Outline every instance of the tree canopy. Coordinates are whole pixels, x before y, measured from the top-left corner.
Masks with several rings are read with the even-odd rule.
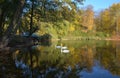
[[[93,7],[90,5],[84,8],[85,9],[80,9],[78,6],[83,4],[85,0],[1,0],[0,3],[0,35],[1,37],[5,36],[9,36],[8,37],[12,35],[20,34],[23,32],[30,32],[31,34],[35,32],[40,35],[47,33],[51,34],[53,37],[54,38],[66,37],[75,36],[93,36],[94,32],[96,32],[96,35],[100,32],[110,35],[115,35],[116,33],[119,34],[120,26],[120,21],[119,23],[120,15],[120,3],[113,4],[112,6],[104,10],[103,10],[96,15],[95,16],[95,12],[93,10],[94,7]],[[37,32],[35,31],[38,30]]]

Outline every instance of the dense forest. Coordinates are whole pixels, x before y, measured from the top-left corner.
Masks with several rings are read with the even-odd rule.
[[[90,39],[93,38],[103,38],[110,37],[114,36],[119,35],[120,25],[120,3],[117,3],[112,5],[104,10],[102,10],[98,12],[94,12],[93,8],[95,8],[91,5],[89,5],[83,8],[82,8],[78,5],[84,5],[84,0],[73,0],[75,1],[69,0],[1,0],[0,3],[0,38],[9,38],[15,35],[19,35],[24,32],[30,32],[29,36],[33,34],[31,33],[35,33],[39,35],[48,34],[50,34],[51,35],[53,39],[72,39],[76,38],[80,39],[84,37],[85,39],[86,37]]]

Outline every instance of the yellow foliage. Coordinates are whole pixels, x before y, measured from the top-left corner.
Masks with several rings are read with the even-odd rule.
[[[70,26],[69,30],[70,32],[75,30],[75,28],[76,27]]]
[[[92,30],[94,26],[94,14],[93,10],[88,7],[86,11],[85,9],[85,11],[82,15],[82,24],[85,28],[86,26],[88,30]]]
[[[77,25],[80,23],[78,22],[80,21],[76,20],[73,22]]]

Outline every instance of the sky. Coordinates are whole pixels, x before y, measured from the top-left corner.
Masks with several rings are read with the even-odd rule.
[[[108,8],[114,3],[120,3],[120,0],[85,0],[84,5],[80,6],[82,7],[86,7],[88,5],[92,5],[94,8],[93,7],[94,11],[98,11]]]

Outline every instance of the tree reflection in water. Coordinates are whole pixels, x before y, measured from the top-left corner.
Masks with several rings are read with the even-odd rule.
[[[73,54],[64,54],[59,51],[61,50],[55,49],[50,49],[49,47],[45,47],[48,49],[43,48],[43,46],[39,46],[33,47],[35,46],[31,47],[30,47],[22,49],[16,50],[16,52],[14,54],[15,63],[17,68],[21,69],[23,72],[24,77],[31,78],[79,78],[79,72],[84,68],[82,67],[84,66],[80,65],[82,61],[78,60],[80,59],[78,55],[75,59],[73,56]],[[78,61],[75,61],[76,60]]]
[[[25,78],[84,78],[87,76],[84,76],[83,71],[85,74],[85,71],[90,74],[86,77],[89,78],[90,75],[91,73],[93,78],[96,77],[95,70],[98,72],[106,71],[110,71],[112,74],[116,75],[120,75],[120,62],[119,58],[120,54],[119,44],[116,44],[116,42],[95,42],[80,43],[76,42],[80,45],[76,45],[76,43],[65,43],[63,43],[67,45],[70,51],[70,53],[66,54],[60,52],[60,49],[57,49],[53,46],[55,45],[49,46],[35,46],[17,50],[14,53],[14,58],[16,65],[17,68],[22,70]],[[108,77],[116,78],[120,78],[119,77],[115,77],[111,75],[108,74],[111,74],[107,72]],[[96,74],[99,76],[97,77],[101,77],[101,74]],[[96,70],[98,69],[102,69],[100,70]],[[103,78],[105,78],[104,75]],[[81,73],[82,71],[82,75]]]

